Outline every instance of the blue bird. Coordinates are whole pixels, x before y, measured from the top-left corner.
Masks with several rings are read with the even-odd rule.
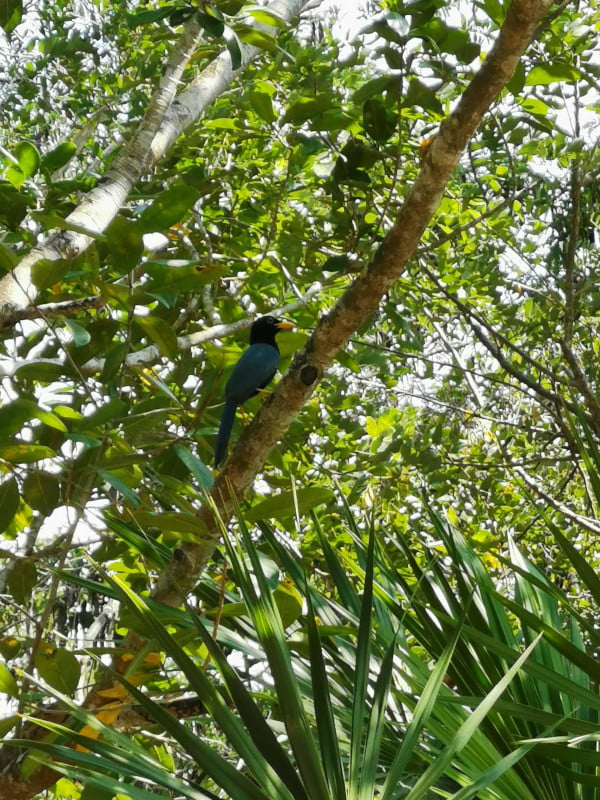
[[[255,395],[273,379],[280,362],[280,353],[274,337],[281,331],[292,329],[294,324],[271,316],[258,318],[252,325],[250,331],[250,346],[242,355],[234,367],[225,387],[225,403],[216,440],[215,453],[215,469],[219,466],[225,455],[235,417],[237,407]]]

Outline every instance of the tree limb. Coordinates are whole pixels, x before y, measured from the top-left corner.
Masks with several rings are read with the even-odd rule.
[[[560,512],[565,518],[570,520],[575,523],[580,527],[592,533],[597,536],[600,535],[600,526],[596,520],[584,516],[577,513],[564,504],[550,495],[520,466],[515,466],[514,471],[534,493],[551,507]]]
[[[446,184],[464,149],[491,104],[511,77],[537,26],[552,5],[552,0],[515,0],[511,5],[497,40],[480,69],[469,84],[455,110],[443,123],[423,161],[421,169],[400,210],[397,220],[369,264],[359,275],[328,314],[321,319],[303,350],[296,355],[287,373],[240,439],[232,455],[226,463],[199,514],[198,541],[181,543],[157,584],[153,597],[169,605],[178,606],[194,585],[216,545],[222,524],[231,518],[239,501],[265,462],[270,451],[283,436],[324,375],[326,370],[357,328],[376,310],[383,296],[404,271],[408,260],[415,252],[422,234],[438,206]]]

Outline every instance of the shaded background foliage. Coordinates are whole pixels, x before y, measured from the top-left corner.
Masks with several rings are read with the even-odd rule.
[[[144,178],[108,230],[77,260],[41,263],[34,275],[41,304],[82,301],[86,307],[63,313],[49,305],[41,317],[4,328],[0,420],[0,518],[4,539],[2,654],[68,694],[81,684],[78,648],[121,636],[133,621],[85,585],[75,590],[50,568],[98,577],[83,556],[89,551],[137,592],[146,592],[156,571],[181,539],[196,534],[195,515],[206,487],[223,384],[247,334],[194,346],[188,337],[218,322],[231,323],[292,304],[297,333],[280,338],[286,359],[377,249],[416,173],[426,144],[473,74],[504,19],[503,3],[487,0],[470,7],[439,2],[371,4],[360,10],[361,32],[348,43],[333,24],[333,13],[314,12],[277,41],[264,39],[265,54],[216,101],[153,173]],[[327,504],[327,539],[344,550],[349,542],[340,498],[359,513],[378,499],[378,514],[396,533],[446,551],[423,501],[424,496],[462,532],[503,588],[511,585],[502,562],[513,539],[584,612],[597,616],[594,599],[573,568],[573,558],[548,537],[547,513],[594,566],[598,562],[594,464],[600,421],[597,399],[598,125],[598,12],[590,3],[562,6],[544,22],[515,75],[469,146],[408,271],[348,347],[271,458],[246,505],[253,523],[274,518],[321,590],[331,585],[319,538],[303,516],[313,505]],[[63,3],[25,9],[24,20],[1,42],[0,266],[5,272],[103,176],[122,141],[134,130],[187,11],[185,4]],[[220,2],[205,21],[206,40],[188,69],[194,75],[225,45],[215,21],[221,15],[243,37],[240,17],[249,4]],[[409,557],[390,543],[398,573],[415,575]],[[219,605],[216,583],[210,602],[201,589],[191,602],[203,608]],[[224,565],[218,553],[208,578],[218,580]]]

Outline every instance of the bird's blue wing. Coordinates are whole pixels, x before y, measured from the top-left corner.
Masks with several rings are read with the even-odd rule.
[[[227,401],[234,402],[239,406],[251,397],[261,388],[265,387],[273,378],[280,362],[280,356],[278,350],[272,346],[267,344],[258,343],[250,346],[242,355],[234,367],[225,388],[225,397]]]

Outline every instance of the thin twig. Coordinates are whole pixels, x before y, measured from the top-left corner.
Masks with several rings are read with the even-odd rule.
[[[600,535],[600,525],[594,520],[576,513],[573,510],[550,495],[543,489],[539,485],[521,466],[515,466],[514,470],[531,490],[553,508],[586,530],[591,532],[596,535]]]
[[[100,295],[85,298],[69,300],[12,310],[9,315],[3,316],[0,320],[0,331],[12,327],[18,322],[25,320],[44,319],[51,317],[62,316],[73,314],[86,310],[99,308],[106,304],[106,299]]]

